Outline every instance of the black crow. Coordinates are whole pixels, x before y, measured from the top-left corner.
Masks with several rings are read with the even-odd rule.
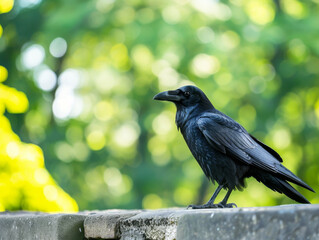
[[[251,135],[238,123],[228,116],[217,110],[212,104],[204,93],[198,88],[194,86],[185,86],[176,90],[162,92],[153,97],[156,100],[169,101],[174,103],[177,107],[176,118],[176,123],[177,127],[181,132],[190,150],[207,177],[214,183],[217,182],[218,186],[210,200],[205,205],[191,205],[188,207],[197,208],[214,208],[233,207],[237,205],[233,203],[227,204],[228,199],[232,191],[236,189],[240,190],[245,187],[244,183],[244,179],[253,176],[257,181],[261,182],[269,188],[280,193],[283,193],[290,198],[301,203],[311,203],[287,182],[291,182],[314,192],[314,190],[281,164],[282,159],[278,153]],[[218,194],[222,188],[228,190],[226,196],[220,203],[216,204],[214,202]]]

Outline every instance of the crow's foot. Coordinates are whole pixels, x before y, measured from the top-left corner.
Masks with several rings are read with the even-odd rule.
[[[212,203],[208,203],[210,202],[207,203],[203,205],[190,205],[186,208],[189,209],[189,208],[194,209],[201,209],[218,208],[235,208],[238,206],[234,203],[231,203],[225,204],[221,202],[216,204]]]
[[[190,205],[186,208],[189,209],[189,208],[194,209],[201,209],[216,208],[225,208],[223,207],[225,206],[220,203],[215,204],[211,203],[205,203],[207,204],[199,205]]]
[[[223,205],[224,208],[237,208],[237,205],[234,203],[223,204],[224,203],[218,203]]]

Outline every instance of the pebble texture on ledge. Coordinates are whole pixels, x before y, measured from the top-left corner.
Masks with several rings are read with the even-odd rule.
[[[319,239],[319,205],[281,205],[283,206],[250,208],[222,209],[188,210],[179,208],[173,209],[147,210],[112,210],[88,212],[82,212],[75,214],[50,214],[26,212],[6,212],[0,213],[0,240],[45,239],[55,240],[96,239],[146,240],[171,240],[175,239],[190,240],[199,239],[203,240],[220,239],[260,239],[307,239],[311,240]]]

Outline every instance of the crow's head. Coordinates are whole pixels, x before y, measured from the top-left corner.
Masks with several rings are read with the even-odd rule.
[[[200,106],[207,105],[212,106],[210,102],[202,90],[195,86],[187,85],[189,86],[184,86],[176,90],[174,90],[162,92],[154,96],[154,100],[166,101],[170,101],[175,103],[177,106],[190,107],[197,105],[202,105]]]

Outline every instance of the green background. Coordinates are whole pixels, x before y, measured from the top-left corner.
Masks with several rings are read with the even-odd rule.
[[[158,208],[188,205],[208,201],[215,187],[205,179],[201,169],[191,155],[174,122],[175,108],[173,104],[156,102],[151,99],[156,93],[188,84],[195,84],[204,91],[216,107],[239,122],[252,134],[276,150],[283,157],[285,165],[318,192],[319,152],[319,1],[275,0],[235,0],[227,1],[205,0],[144,1],[140,0],[95,0],[91,1],[71,0],[16,0],[12,11],[0,15],[3,33],[0,39],[0,64],[8,70],[8,78],[3,84],[24,92],[30,102],[28,110],[18,114],[4,113],[11,123],[13,131],[20,137],[22,142],[37,144],[43,151],[46,168],[58,185],[76,201],[80,209],[133,208]],[[236,202],[239,207],[295,203],[287,197],[273,192],[253,179],[248,179],[245,191],[232,193],[229,202]],[[23,204],[29,196],[20,193],[25,191],[23,184],[17,191],[20,201],[7,205],[0,194],[3,209],[41,209],[40,205],[53,203],[50,189],[43,195],[51,201],[30,205]],[[307,198],[313,203],[319,202],[318,194],[296,187]],[[0,169],[11,176],[16,170]],[[4,143],[8,142],[6,138],[2,137]]]

